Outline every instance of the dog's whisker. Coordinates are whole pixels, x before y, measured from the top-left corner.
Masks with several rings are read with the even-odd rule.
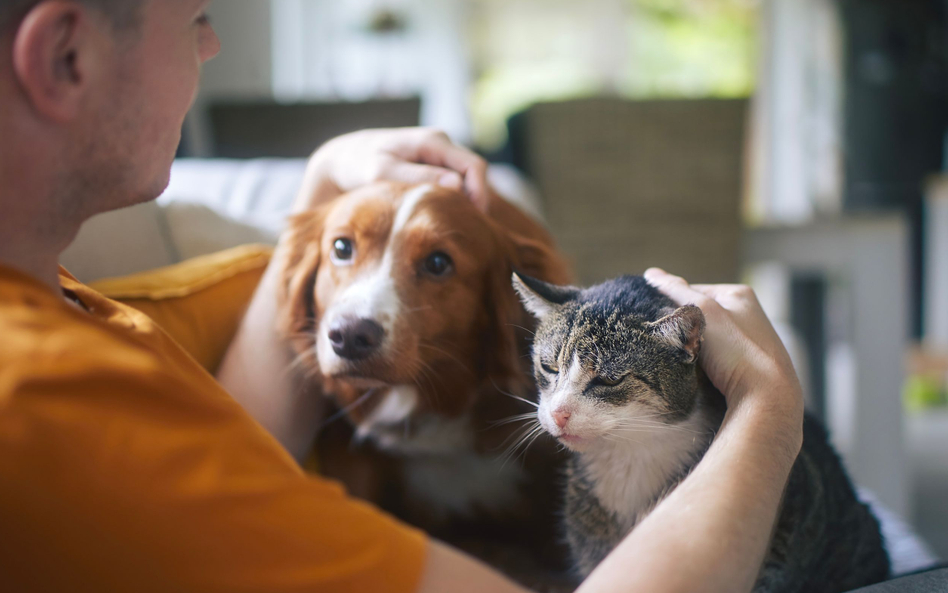
[[[418,346],[421,348],[426,348],[437,352],[444,355],[461,366],[463,370],[469,374],[474,375],[473,371],[467,367],[465,363],[449,352],[430,343],[423,342],[419,342]]]
[[[331,416],[318,428],[320,432],[332,423],[341,418],[354,409],[363,403],[371,396],[377,392],[377,389],[370,389],[364,394],[355,400],[355,401],[339,410]]]

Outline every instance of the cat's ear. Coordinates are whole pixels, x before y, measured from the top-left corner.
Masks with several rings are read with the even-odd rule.
[[[577,298],[582,289],[571,286],[560,286],[548,283],[514,271],[512,278],[513,285],[525,307],[530,313],[539,319],[546,317],[557,307]]]
[[[685,352],[689,363],[694,362],[697,358],[705,326],[705,317],[699,308],[693,305],[687,305],[677,309],[672,313],[654,322],[647,323],[646,326],[650,328],[654,335],[669,345]]]

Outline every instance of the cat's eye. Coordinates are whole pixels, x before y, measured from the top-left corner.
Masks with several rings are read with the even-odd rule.
[[[332,261],[338,265],[347,265],[351,263],[354,255],[354,247],[352,241],[346,238],[339,238],[334,241],[332,252]]]
[[[610,377],[599,375],[591,380],[590,384],[594,386],[599,386],[614,387],[622,383],[628,376],[628,374],[617,377]]]
[[[544,372],[551,375],[555,375],[559,373],[559,369],[545,362],[541,362],[541,367]]]

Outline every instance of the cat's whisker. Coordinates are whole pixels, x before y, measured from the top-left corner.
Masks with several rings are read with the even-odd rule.
[[[521,432],[522,436],[517,440],[515,444],[508,448],[500,458],[502,461],[501,469],[503,469],[510,460],[518,456],[517,452],[520,447],[529,440],[530,442],[527,447],[534,442],[530,439],[536,439],[534,438],[544,431],[543,427],[537,422],[535,426],[532,427],[528,426],[529,430],[527,430],[525,434]],[[524,447],[524,452],[527,450]]]
[[[500,447],[504,447],[509,442],[513,441],[517,444],[509,446],[505,449],[504,453],[498,457],[502,457],[508,453],[515,446],[522,440],[522,438],[537,426],[539,426],[539,421],[534,424],[530,424],[516,428],[513,434],[509,435],[500,445]]]
[[[617,421],[615,425],[617,427],[653,427],[674,430],[678,430],[690,432],[698,432],[676,424],[669,424],[661,421],[653,420],[649,420],[642,418],[638,418],[634,419],[625,419]]]
[[[545,429],[540,431],[536,432],[527,445],[523,449],[521,453],[521,458],[525,458],[527,451],[532,444],[545,433]]]
[[[622,433],[628,432],[639,433],[646,433],[655,434],[660,433],[679,432],[690,433],[696,436],[701,436],[701,432],[682,428],[665,426],[645,425],[647,426],[629,427],[615,427],[611,429],[613,432]]]
[[[643,443],[630,437],[626,437],[618,435],[614,435],[611,439],[607,437],[607,441],[608,440],[615,443],[622,443],[631,442],[641,446]]]
[[[514,394],[508,392],[502,389],[491,378],[491,381],[495,389],[500,393],[506,396],[530,405],[536,408],[539,408],[539,404],[528,400]]]
[[[536,412],[531,412],[529,413],[521,414],[502,419],[491,423],[489,425],[491,428],[516,422],[521,422],[532,419],[536,419]]]
[[[515,324],[511,323],[507,323],[508,326],[517,328],[527,332],[535,336],[536,334],[535,332],[525,327]]]

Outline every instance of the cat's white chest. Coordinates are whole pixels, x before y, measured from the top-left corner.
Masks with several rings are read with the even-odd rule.
[[[593,491],[602,506],[612,512],[631,528],[664,496],[685,468],[690,466],[706,445],[706,427],[703,421],[696,417],[672,428],[660,428],[636,434],[636,441],[605,442],[595,449],[582,453],[582,460],[593,487]]]

